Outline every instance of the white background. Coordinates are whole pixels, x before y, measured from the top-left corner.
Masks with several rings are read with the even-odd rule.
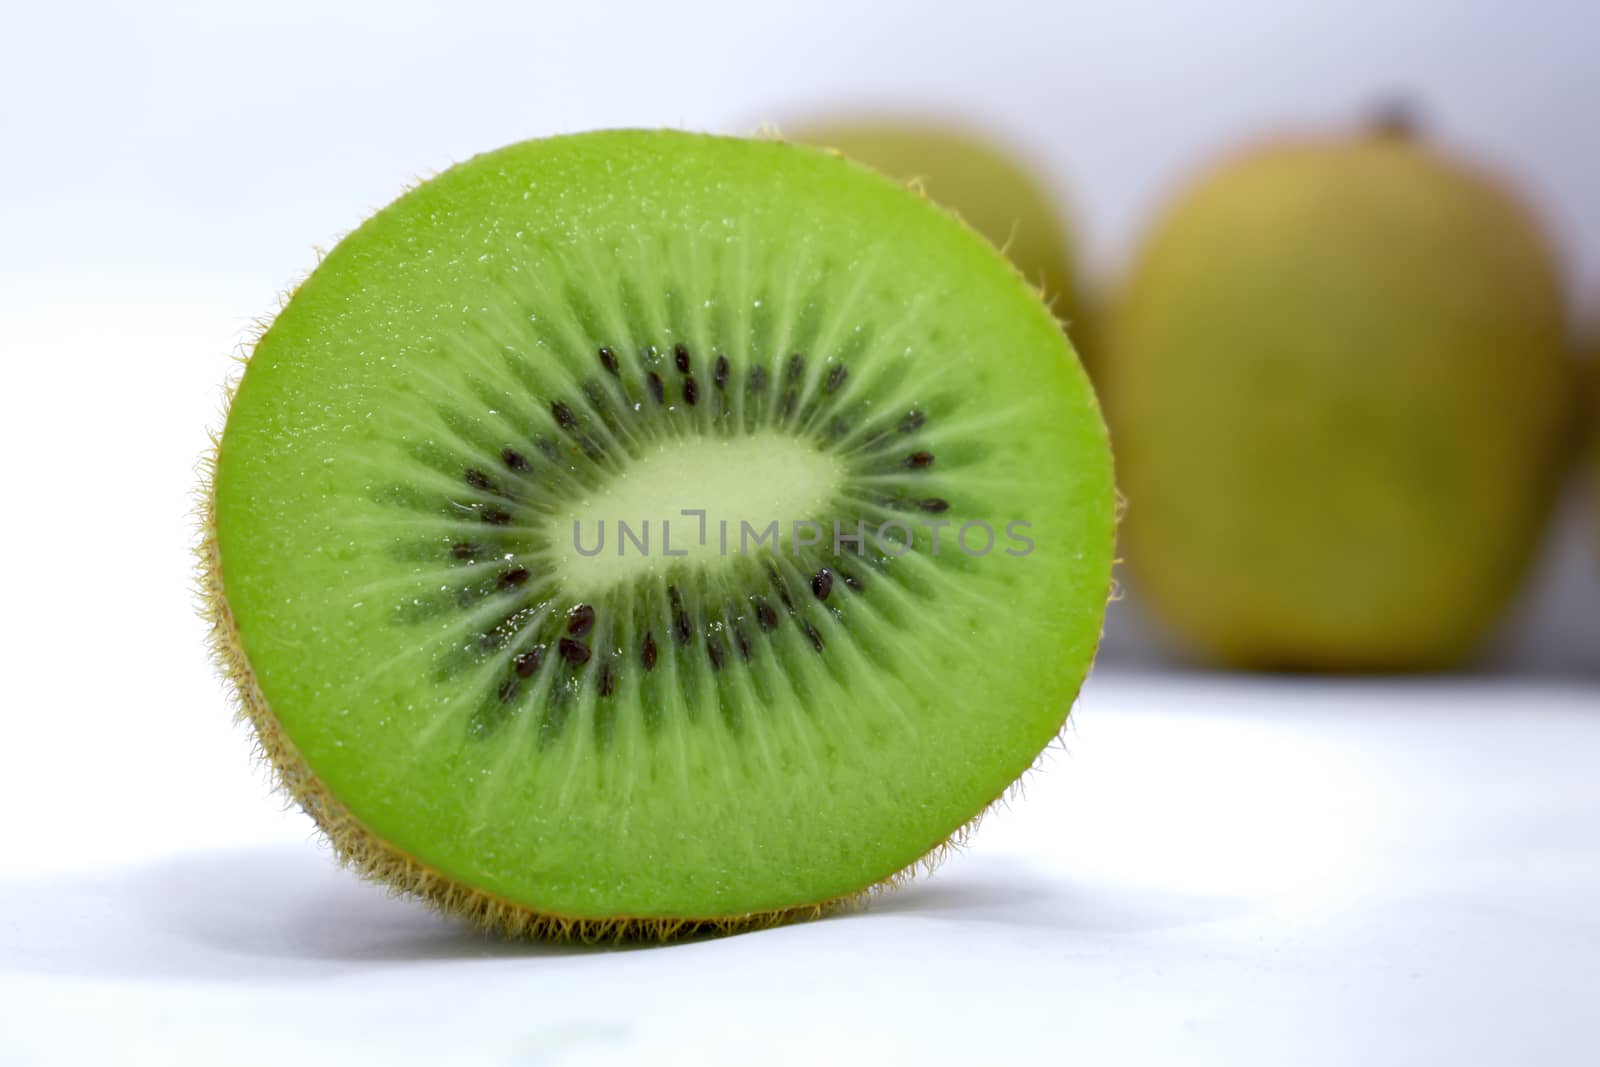
[[[1586,3],[1483,3],[939,4],[432,5],[403,2],[343,7],[283,1],[256,5],[22,5],[0,11],[0,364],[4,373],[6,662],[0,693],[0,1062],[229,1061],[575,1063],[662,1060],[970,1059],[1005,1054],[1086,1062],[1594,1062],[1600,1045],[1583,1016],[1599,976],[1600,824],[1594,770],[1600,750],[1600,580],[1574,502],[1535,585],[1486,665],[1513,677],[1332,684],[1132,673],[1158,660],[1126,605],[1115,609],[1109,655],[1061,751],[942,873],[851,918],[683,948],[595,953],[495,946],[350,880],[311,843],[307,824],[266,797],[206,664],[189,592],[190,492],[233,349],[323,246],[414,179],[484,149],[528,136],[600,126],[668,124],[738,133],[843,106],[951,113],[986,128],[1046,169],[1075,218],[1092,273],[1114,281],[1150,215],[1190,173],[1236,143],[1279,128],[1348,123],[1375,99],[1403,94],[1420,106],[1437,138],[1512,175],[1548,221],[1589,309],[1600,295],[1600,19]]]

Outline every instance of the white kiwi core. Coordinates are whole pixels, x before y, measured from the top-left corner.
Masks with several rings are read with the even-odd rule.
[[[547,532],[563,583],[572,590],[597,591],[682,564],[708,565],[720,559],[763,552],[790,545],[798,524],[821,523],[821,538],[833,536],[827,509],[838,496],[845,472],[837,457],[818,450],[813,444],[777,433],[724,438],[682,439],[662,443],[597,492],[575,502],[553,519]],[[800,531],[800,538],[820,536],[813,527]]]

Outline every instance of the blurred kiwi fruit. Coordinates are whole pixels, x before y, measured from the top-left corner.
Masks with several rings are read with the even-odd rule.
[[[830,148],[896,179],[917,182],[929,197],[953,211],[1005,252],[1030,283],[1039,288],[1055,315],[1063,321],[1086,363],[1094,358],[1086,343],[1085,302],[1075,265],[1069,224],[1047,182],[1022,158],[990,136],[963,125],[926,118],[883,116],[847,116],[783,126],[783,134],[793,141]]]
[[[1582,370],[1586,387],[1582,392],[1585,402],[1584,413],[1583,438],[1587,445],[1585,468],[1590,488],[1589,504],[1596,547],[1600,551],[1600,325],[1591,324],[1588,347]]]
[[[1559,265],[1539,222],[1506,184],[1446,154],[1388,117],[1372,128],[1348,135],[1282,139],[1232,159],[1180,196],[1145,246],[1113,316],[1106,390],[1127,510],[1123,545],[1139,595],[1196,655],[1240,668],[1325,671],[1399,671],[1448,667],[1468,657],[1517,589],[1544,529],[1569,442],[1573,378]]]
[[[816,915],[897,879],[960,834],[1029,767],[1061,728],[1095,653],[1110,581],[1115,501],[1106,433],[1089,383],[1050,311],[989,244],[948,212],[872,170],[811,147],[665,131],[611,131],[531,141],[473,158],[414,188],[345,237],[298,288],[253,347],[208,468],[200,568],[215,654],[280,781],[357,871],[507,934],[598,939],[730,930]]]

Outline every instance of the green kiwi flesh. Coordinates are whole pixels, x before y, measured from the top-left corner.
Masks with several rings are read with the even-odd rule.
[[[966,226],[912,191],[836,155],[795,145],[662,131],[611,131],[526,142],[474,158],[411,190],[338,243],[255,343],[213,458],[202,566],[217,655],[282,782],[360,871],[511,934],[615,937],[746,926],[811,914],[895,877],[960,831],[1027,769],[1060,729],[1094,656],[1108,591],[1114,520],[1109,448],[1093,394],[1056,321],[1011,265]]]

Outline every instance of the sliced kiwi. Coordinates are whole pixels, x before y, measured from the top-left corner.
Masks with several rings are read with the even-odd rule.
[[[870,170],[814,148],[663,131],[580,134],[514,145],[452,168],[386,207],[342,241],[299,288],[253,348],[213,460],[203,564],[218,656],[283,783],[358,870],[508,933],[608,937],[739,927],[816,913],[893,878],[948,840],[1008,788],[1059,730],[1093,658],[1109,583],[1114,501],[1107,440],[1092,392],[1057,323],[1004,258],[951,215]]]

